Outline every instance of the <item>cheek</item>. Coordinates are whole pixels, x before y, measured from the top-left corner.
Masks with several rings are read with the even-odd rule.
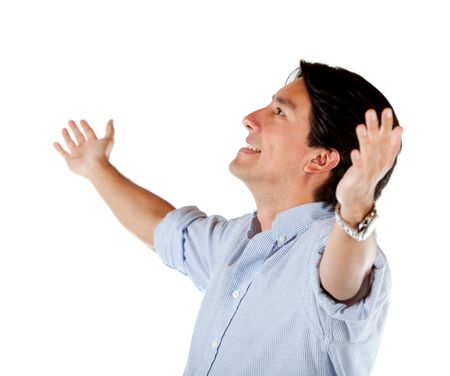
[[[287,174],[285,173],[291,174],[302,170],[308,159],[307,151],[303,148],[296,145],[280,145],[280,147],[271,149],[270,153],[266,153],[261,160],[262,164],[266,166],[270,170],[276,173]]]
[[[298,162],[304,159],[308,152],[308,148],[305,144],[303,138],[298,137],[291,136],[293,137],[283,140],[284,142],[280,143],[279,151],[285,158],[294,162]]]
[[[280,167],[281,164],[290,167],[289,165],[299,166],[307,160],[310,151],[306,143],[307,141],[304,136],[295,132],[285,132],[281,133],[271,133],[267,139],[271,141],[266,145],[266,151],[265,156],[261,155],[265,160],[266,164],[272,165]]]

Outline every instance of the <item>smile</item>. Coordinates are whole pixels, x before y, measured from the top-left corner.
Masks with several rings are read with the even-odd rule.
[[[253,145],[249,144],[247,144],[245,148],[246,148],[253,151],[253,152],[260,153],[261,151],[262,150]]]

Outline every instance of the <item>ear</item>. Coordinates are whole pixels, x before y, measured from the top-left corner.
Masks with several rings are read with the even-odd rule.
[[[304,167],[304,172],[312,174],[315,174],[327,172],[331,170],[339,164],[340,160],[340,156],[338,152],[334,149],[324,150],[326,149],[318,149],[316,155],[309,161],[308,161]]]

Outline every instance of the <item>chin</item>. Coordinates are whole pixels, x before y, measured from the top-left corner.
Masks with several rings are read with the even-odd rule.
[[[229,165],[229,170],[231,174],[241,180],[244,180],[245,175],[246,177],[245,169],[244,167],[239,165],[238,160],[237,162],[235,158]]]
[[[238,171],[239,169],[236,165],[236,159],[232,160],[234,161],[231,161],[228,167],[229,170],[232,175],[238,177],[239,179],[239,175]]]
[[[244,168],[246,167],[241,165],[234,160],[229,164],[229,170],[231,174],[240,180],[246,185],[248,186],[248,182],[249,184],[255,177],[251,175],[251,171],[248,171],[248,168]]]

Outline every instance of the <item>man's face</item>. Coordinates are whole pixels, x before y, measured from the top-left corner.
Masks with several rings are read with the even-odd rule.
[[[244,118],[243,122],[249,133],[246,142],[259,150],[254,151],[246,147],[240,149],[235,159],[231,162],[229,167],[232,174],[251,186],[262,184],[268,186],[282,184],[301,183],[305,173],[303,168],[307,162],[313,158],[312,148],[308,147],[308,137],[310,128],[309,119],[311,104],[303,80],[299,79],[280,89],[273,97],[273,101],[267,106],[251,113]]]

